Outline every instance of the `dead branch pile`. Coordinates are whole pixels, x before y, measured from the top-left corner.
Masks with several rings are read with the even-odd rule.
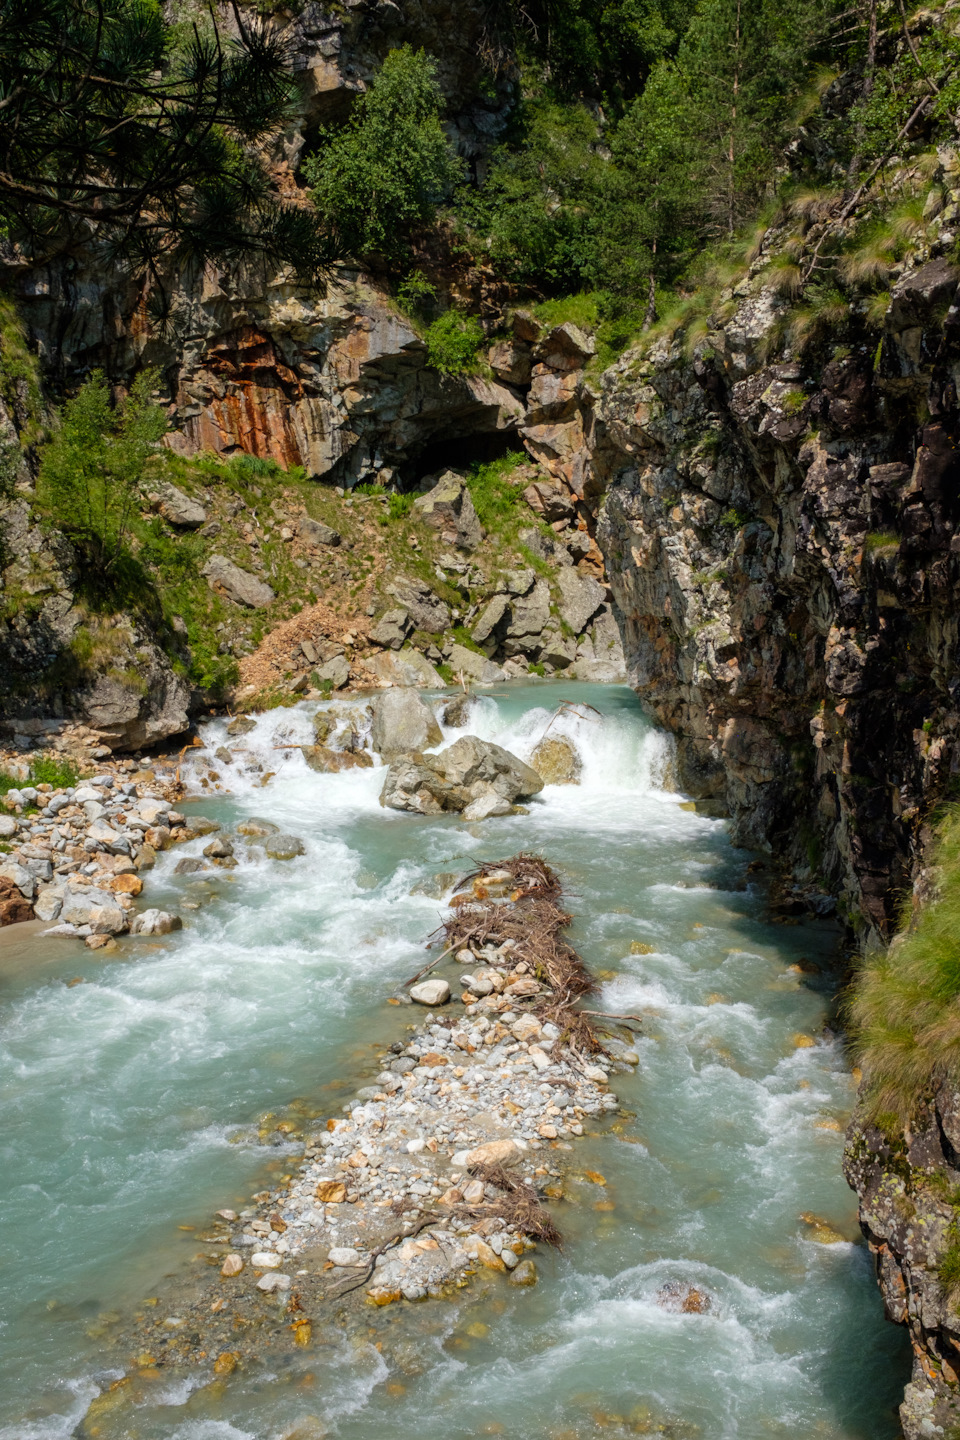
[[[531,1185],[510,1175],[501,1164],[479,1164],[470,1167],[470,1174],[486,1185],[491,1185],[501,1192],[495,1200],[472,1206],[460,1205],[456,1207],[455,1213],[474,1219],[495,1217],[503,1220],[508,1227],[548,1244],[559,1250],[562,1246],[562,1236]]]
[[[565,1044],[577,1052],[595,1053],[604,1051],[588,1018],[576,1004],[596,986],[581,958],[561,935],[573,918],[562,906],[562,888],[554,871],[541,857],[522,853],[505,860],[485,863],[461,882],[462,888],[451,902],[451,915],[439,931],[445,953],[468,950],[482,963],[499,971],[507,980],[522,964],[547,990],[535,998],[531,1010],[541,1022],[551,1021],[562,1033],[555,1043],[556,1054]]]

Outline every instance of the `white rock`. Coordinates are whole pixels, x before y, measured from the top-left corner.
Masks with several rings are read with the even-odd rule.
[[[430,979],[412,987],[409,992],[411,999],[420,1004],[428,1006],[442,1005],[449,1001],[451,993],[448,982],[441,979]]]
[[[0,815],[0,839],[8,839],[17,833],[18,827],[18,822],[14,816]]]
[[[528,1051],[529,1057],[538,1071],[543,1071],[550,1068],[552,1061],[540,1047],[531,1045]]]
[[[182,921],[180,917],[158,909],[148,909],[135,917],[130,926],[131,934],[147,935],[166,934],[182,928]]]
[[[596,1065],[585,1065],[583,1071],[585,1078],[595,1083],[606,1083],[608,1078],[606,1070]]]
[[[260,1251],[252,1253],[250,1262],[253,1267],[266,1270],[272,1270],[279,1269],[283,1262],[281,1256],[272,1252]]]
[[[358,1265],[361,1259],[359,1251],[351,1247],[335,1247],[329,1251],[328,1260],[336,1267],[353,1267]]]
[[[100,802],[102,799],[102,792],[99,788],[86,784],[78,787],[75,791],[73,797],[74,804],[82,805],[88,802]]]
[[[285,1290],[290,1288],[292,1282],[290,1276],[274,1273],[268,1273],[260,1278],[257,1282],[257,1289],[269,1293],[279,1290]]]
[[[508,1270],[513,1270],[517,1265],[519,1261],[519,1256],[511,1249],[507,1246],[504,1246],[500,1253],[501,1258]]]
[[[462,813],[464,821],[477,821],[489,818],[503,816],[509,814],[512,808],[510,802],[497,794],[492,789],[468,804]]]
[[[418,1153],[424,1149],[426,1143],[423,1138],[416,1138],[409,1141],[406,1146],[407,1153],[412,1154]]]

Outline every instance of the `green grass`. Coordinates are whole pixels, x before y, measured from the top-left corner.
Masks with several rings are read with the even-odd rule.
[[[940,897],[919,912],[912,929],[905,930],[886,950],[866,957],[853,986],[849,1010],[864,1078],[863,1095],[867,1118],[888,1128],[905,1123],[939,1075],[960,1075],[960,804],[949,805],[937,827],[936,861],[940,874]]]
[[[881,550],[899,547],[900,538],[895,532],[883,531],[871,531],[866,534],[864,542],[864,550],[869,553]]]
[[[513,452],[492,461],[472,466],[468,479],[469,490],[480,521],[490,533],[499,533],[516,528],[516,523],[521,519],[527,524],[533,523],[535,518],[523,498],[523,487],[512,483],[509,477],[518,466],[529,461],[525,452]]]
[[[599,297],[597,292],[582,292],[569,296],[546,300],[536,305],[533,310],[534,315],[543,325],[554,328],[565,323],[573,323],[586,332],[592,332],[596,330],[600,321],[599,306]]]

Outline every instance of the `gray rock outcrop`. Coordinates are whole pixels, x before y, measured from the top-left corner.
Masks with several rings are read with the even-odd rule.
[[[224,556],[212,555],[200,572],[206,577],[211,588],[237,603],[253,608],[262,608],[270,604],[276,597],[272,587],[246,571]]]

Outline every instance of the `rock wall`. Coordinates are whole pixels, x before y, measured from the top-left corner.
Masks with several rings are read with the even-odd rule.
[[[787,906],[829,910],[825,889],[839,895],[847,918],[879,935],[888,934],[922,852],[926,817],[958,771],[958,640],[960,476],[954,445],[960,432],[957,268],[937,256],[904,271],[894,288],[881,344],[825,342],[811,355],[764,360],[784,306],[759,272],[722,298],[733,313],[688,354],[681,338],[626,356],[581,395],[577,417],[586,438],[577,484],[598,517],[597,529],[620,620],[631,681],[651,715],[677,735],[681,784],[711,813],[730,814],[737,842],[774,851],[791,863],[795,884]]]
[[[907,1326],[914,1354],[913,1372],[900,1411],[905,1440],[925,1440],[932,1436],[953,1437],[960,1427],[960,1316],[956,1283],[940,1279],[939,1266],[956,1237],[957,1211],[953,1202],[960,1179],[960,1092],[954,1084],[944,1083],[903,1134],[892,1138],[855,1120],[850,1130],[843,1171],[859,1197],[860,1223],[873,1255],[887,1319]]]

